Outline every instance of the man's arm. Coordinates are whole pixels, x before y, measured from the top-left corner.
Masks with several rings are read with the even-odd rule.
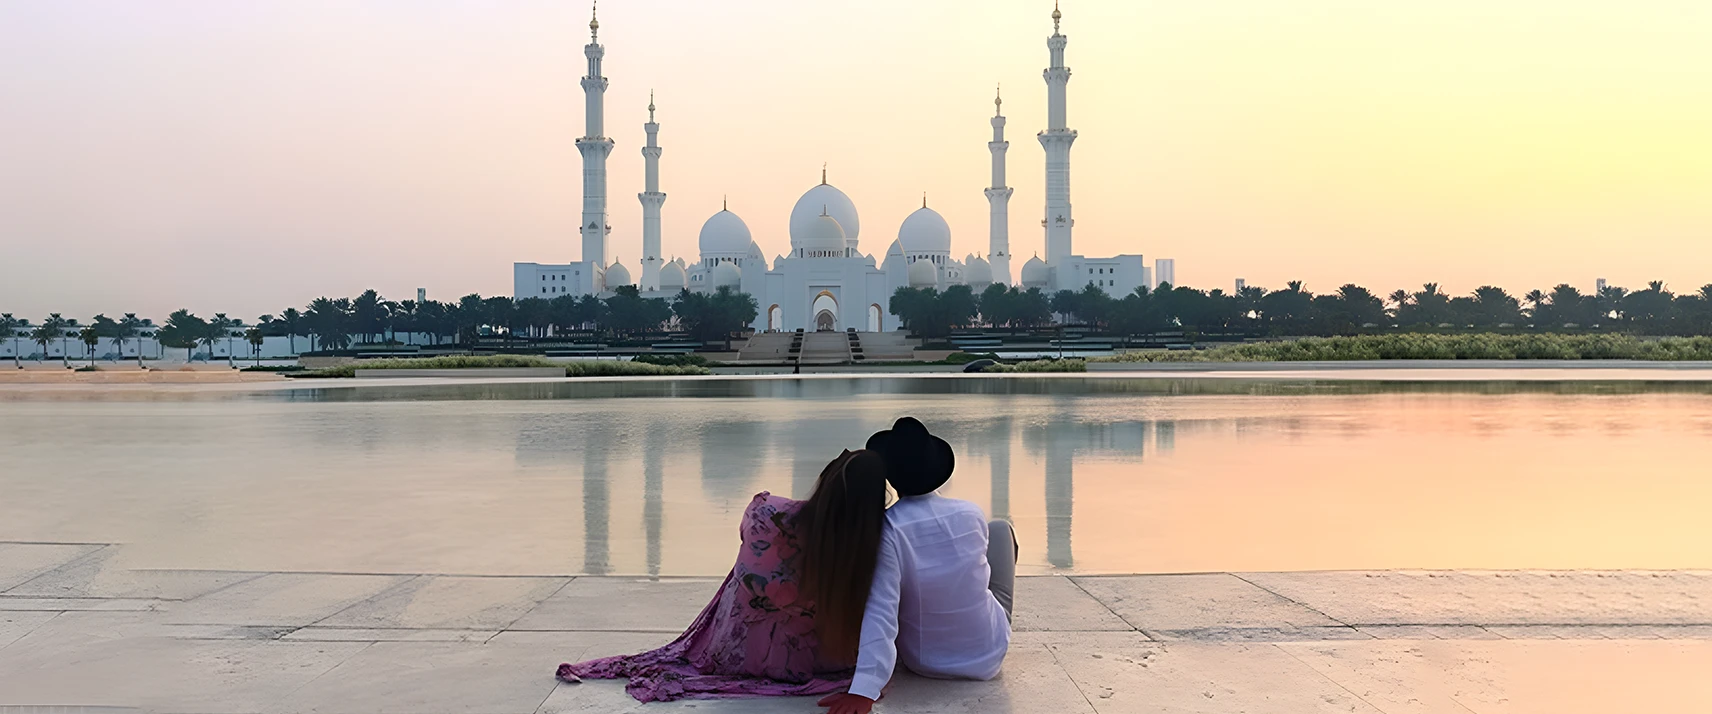
[[[899,550],[894,530],[887,527],[882,534],[874,576],[862,624],[857,665],[849,692],[876,701],[895,670],[902,572]]]

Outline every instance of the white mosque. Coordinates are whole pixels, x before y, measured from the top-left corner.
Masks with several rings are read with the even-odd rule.
[[[591,42],[584,47],[589,69],[581,82],[586,98],[586,135],[576,141],[584,163],[584,196],[581,228],[583,261],[564,264],[515,263],[515,299],[611,294],[618,286],[636,285],[644,297],[670,297],[685,289],[710,292],[724,286],[754,296],[762,308],[753,329],[781,331],[856,330],[879,331],[898,328],[899,322],[887,309],[891,295],[901,287],[942,289],[965,284],[978,293],[995,283],[1052,291],[1096,286],[1116,298],[1155,281],[1141,254],[1086,259],[1072,250],[1069,154],[1077,133],[1066,125],[1066,90],[1071,70],[1063,64],[1067,38],[1058,31],[1062,14],[1054,7],[1054,32],[1048,39],[1052,65],[1043,73],[1048,87],[1049,127],[1038,135],[1046,154],[1045,257],[1036,254],[1021,266],[1017,281],[1012,279],[1007,206],[1014,190],[1005,185],[1005,119],[999,97],[992,123],[992,186],[984,190],[990,204],[989,257],[952,258],[950,224],[925,203],[902,222],[896,238],[879,259],[860,251],[860,222],[856,206],[844,192],[826,182],[826,174],[795,203],[789,218],[790,251],[769,261],[742,218],[726,209],[711,216],[700,229],[698,261],[661,258],[660,213],[666,197],[658,188],[660,148],[651,98],[644,147],[645,173],[640,274],[616,261],[609,263],[606,164],[614,142],[604,135],[603,95],[609,81],[600,72],[605,48],[598,43],[598,20],[590,20]],[[1170,270],[1171,261],[1160,260],[1161,273]]]

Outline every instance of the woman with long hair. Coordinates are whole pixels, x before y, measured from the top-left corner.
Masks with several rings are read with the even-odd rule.
[[[842,691],[849,683],[884,522],[887,496],[884,459],[872,451],[844,451],[824,469],[809,500],[797,501],[762,492],[756,495],[745,511],[740,529],[741,543],[736,563],[713,598],[684,633],[664,647],[643,653],[560,665],[556,676],[572,683],[585,678],[628,678],[627,691],[639,701],[760,696],[802,696]]]

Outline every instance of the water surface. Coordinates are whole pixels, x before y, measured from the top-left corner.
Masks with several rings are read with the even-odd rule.
[[[1712,384],[1689,382],[1288,382],[1242,379],[937,379],[862,377],[802,380],[681,380],[298,389],[268,392],[205,390],[4,395],[0,412],[0,540],[125,542],[137,567],[436,573],[717,575],[729,568],[740,510],[758,490],[804,498],[825,462],[901,414],[916,415],[954,444],[959,466],[945,494],[968,499],[1018,526],[1024,572],[1158,572],[1396,568],[1712,568],[1712,477]]]

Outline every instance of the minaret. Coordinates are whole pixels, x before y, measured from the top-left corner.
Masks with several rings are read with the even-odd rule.
[[[1012,285],[1008,236],[1008,202],[1014,190],[1006,186],[1005,157],[1009,144],[1004,137],[1005,118],[1002,114],[1002,97],[995,96],[995,115],[991,120],[993,139],[988,145],[992,156],[992,185],[984,191],[990,205],[990,236],[989,259],[995,284]]]
[[[611,229],[607,221],[607,184],[606,161],[613,147],[613,141],[604,136],[604,114],[603,97],[609,81],[600,73],[604,49],[598,42],[598,20],[590,16],[591,42],[585,46],[585,56],[588,60],[588,73],[581,79],[586,101],[586,133],[575,142],[583,158],[584,172],[584,198],[580,232],[583,240],[582,261],[594,270],[602,271],[608,263],[607,236]],[[594,283],[597,290],[604,288],[604,280]]]
[[[1037,136],[1046,153],[1046,214],[1044,219],[1046,260],[1049,267],[1056,268],[1072,253],[1072,230],[1074,223],[1071,211],[1069,153],[1077,133],[1067,127],[1066,92],[1071,70],[1063,64],[1067,39],[1059,30],[1061,14],[1056,4],[1053,12],[1054,32],[1048,41],[1052,65],[1043,72],[1048,89],[1048,128]]]
[[[649,109],[649,120],[644,126],[648,141],[641,151],[645,159],[645,191],[638,195],[643,207],[642,251],[643,255],[639,288],[644,291],[651,291],[660,289],[659,276],[662,265],[661,250],[661,208],[667,195],[659,191],[659,159],[663,150],[657,144],[658,125],[654,119],[655,107],[651,91]]]

